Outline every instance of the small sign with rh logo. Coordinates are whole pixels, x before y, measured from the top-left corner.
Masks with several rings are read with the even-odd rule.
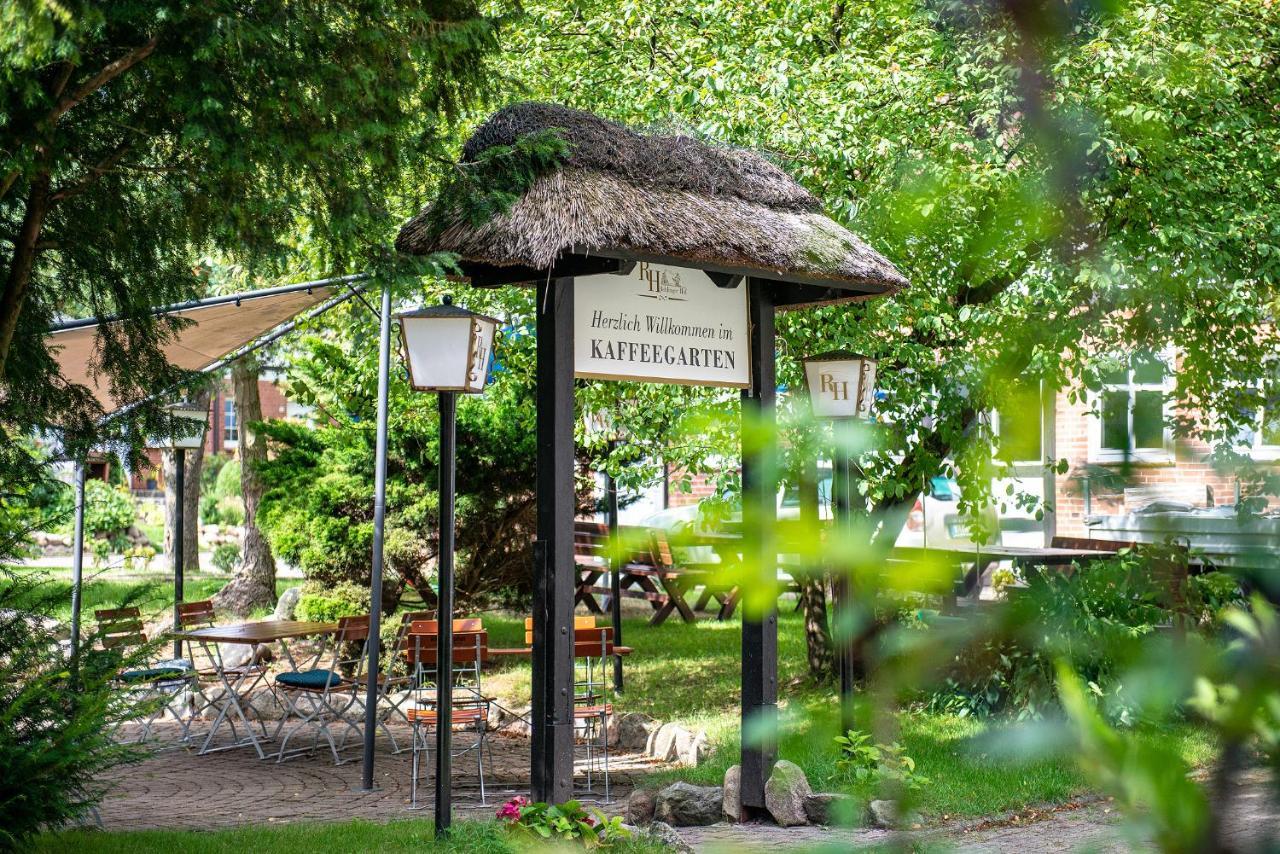
[[[574,280],[575,374],[583,378],[645,381],[744,388],[750,385],[747,297],[747,286],[741,281],[733,288],[721,288],[702,270],[638,262],[629,273],[593,275]]]
[[[864,356],[840,352],[805,358],[806,379],[814,415],[820,418],[869,418],[875,390],[876,362]]]

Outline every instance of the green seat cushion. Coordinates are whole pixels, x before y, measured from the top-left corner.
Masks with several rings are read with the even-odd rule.
[[[126,671],[120,674],[120,678],[126,682],[160,681],[167,679],[178,679],[183,677],[188,673],[184,668],[160,666]]]
[[[311,690],[323,690],[327,687],[332,687],[342,683],[342,677],[338,674],[326,669],[316,669],[300,672],[290,672],[281,674],[276,677],[276,682],[287,687]]]

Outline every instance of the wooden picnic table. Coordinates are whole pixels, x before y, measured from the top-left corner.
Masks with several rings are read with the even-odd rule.
[[[1083,561],[1115,556],[1119,551],[1110,548],[1034,547],[993,544],[978,546],[933,546],[927,547],[905,546],[894,546],[892,557],[908,560],[928,560],[939,555],[958,563],[968,562],[983,563],[1011,561],[1021,566],[1061,566]]]
[[[488,652],[490,657],[512,657],[516,658],[532,656],[532,647],[519,647],[517,648],[490,648]],[[628,656],[634,652],[634,648],[623,646],[609,646],[610,655]],[[575,657],[589,657],[581,655],[575,655]],[[586,643],[581,646],[588,646]]]
[[[266,678],[266,668],[253,666],[251,657],[250,664],[229,668],[224,666],[218,644],[241,644],[255,646],[261,644],[279,643],[291,667],[298,669],[286,642],[298,638],[333,634],[339,630],[338,623],[286,620],[266,620],[254,622],[168,632],[170,637],[201,645],[210,661],[214,664],[215,673],[225,689],[225,699],[198,753],[202,754],[241,747],[252,746],[261,760],[267,758],[261,743],[267,739],[265,724],[261,740],[246,716],[242,702],[256,686]],[[210,747],[215,735],[225,722],[235,731],[233,716],[244,725],[246,734],[229,745]],[[271,739],[277,737],[284,721],[283,717]]]
[[[673,613],[678,613],[686,623],[696,623],[696,615],[685,599],[707,576],[704,571],[676,564],[663,530],[623,526],[620,531],[627,553],[617,570],[619,574],[619,590],[621,597],[645,599],[654,610],[649,625],[659,625]],[[595,596],[612,596],[612,589],[601,584],[605,574],[612,570],[609,558],[609,533],[607,527],[598,523],[580,521],[575,524],[575,562],[578,575],[575,604],[581,604],[594,614],[603,614],[604,610]]]

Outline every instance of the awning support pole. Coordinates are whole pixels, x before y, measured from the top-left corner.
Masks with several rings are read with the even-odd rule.
[[[361,791],[374,791],[374,753],[378,711],[377,706],[378,689],[380,621],[382,605],[382,583],[387,453],[388,392],[391,324],[391,292],[389,282],[382,286],[381,301],[376,429],[374,519],[368,638],[366,642],[367,658],[367,680],[365,700]]]

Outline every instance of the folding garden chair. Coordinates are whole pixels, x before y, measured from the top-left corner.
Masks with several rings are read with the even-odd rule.
[[[187,713],[184,692],[197,686],[196,674],[192,663],[182,658],[145,662],[145,666],[123,669],[116,675],[116,683],[137,703],[155,703],[155,708],[148,712],[142,724],[142,731],[136,740],[139,744],[152,734],[155,722],[169,712],[181,727],[180,743],[189,742],[191,717]],[[101,609],[94,612],[101,645],[105,650],[116,650],[123,656],[131,650],[140,650],[148,644],[139,608],[135,606],[115,609]]]
[[[488,658],[488,637],[479,619],[454,620],[454,652],[452,666],[438,662],[437,651],[438,622],[432,620],[412,622],[407,639],[406,650],[416,677],[415,702],[406,715],[413,726],[412,737],[413,748],[410,809],[420,809],[417,794],[423,756],[430,757],[432,735],[440,724],[436,704],[436,680],[443,673],[453,680],[454,694],[450,725],[476,734],[474,743],[453,752],[455,757],[474,751],[476,756],[481,805],[487,804],[485,778],[485,757],[492,766],[492,755],[487,732],[491,700],[483,694],[481,678],[483,664]]]
[[[601,759],[604,782],[604,802],[611,803],[609,764],[608,723],[614,712],[610,695],[612,680],[606,663],[613,652],[612,627],[575,628],[575,696],[574,719],[584,727],[583,739],[586,750],[586,791],[590,794],[597,794],[593,789],[593,776]]]
[[[263,739],[268,739],[266,723],[256,709],[241,702],[266,678],[269,668],[255,660],[257,647],[251,647],[249,661],[230,667],[225,667],[220,644],[201,641],[188,641],[188,648],[197,678],[197,685],[192,695],[192,720],[208,709],[218,713],[210,729],[210,735],[224,719],[231,728],[233,738],[232,747],[244,744],[235,725],[237,716],[249,726],[248,715],[256,716]],[[179,627],[185,631],[216,626],[216,615],[212,600],[180,603],[178,607]],[[279,695],[269,682],[266,686],[279,701]],[[211,696],[210,688],[222,688],[219,692]]]
[[[365,646],[369,639],[369,616],[339,618],[337,632],[333,637],[330,668],[315,668],[278,674],[274,681],[286,705],[285,717],[280,726],[284,727],[288,720],[296,718],[298,722],[285,734],[277,754],[277,762],[302,753],[314,754],[322,735],[328,744],[337,766],[344,763],[331,727],[341,725],[343,748],[347,737],[353,730],[358,737],[362,732],[360,725],[350,719],[348,713],[356,703],[365,661]],[[309,747],[288,749],[289,741],[303,729],[310,727],[316,731]],[[319,662],[325,657],[323,648],[315,660]]]

